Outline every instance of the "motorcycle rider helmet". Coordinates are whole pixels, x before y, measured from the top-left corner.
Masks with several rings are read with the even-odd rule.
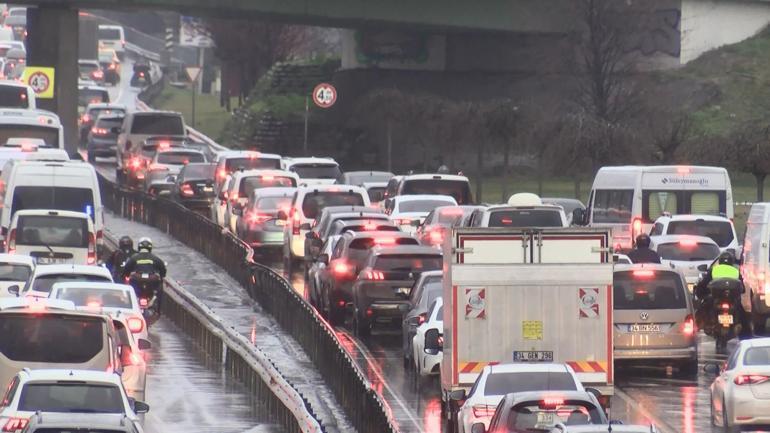
[[[442,174],[448,174],[449,172],[449,168],[445,165],[442,164],[437,170],[437,173]]]
[[[720,255],[718,260],[719,264],[728,265],[732,266],[735,264],[735,260],[732,254],[732,253],[725,251],[727,252],[724,252]]]
[[[644,233],[641,234],[636,237],[636,244],[637,248],[649,248],[651,241],[650,236]]]
[[[148,252],[148,253],[152,251],[153,245],[151,239],[148,237],[144,237],[139,240],[139,242],[137,248],[138,251],[144,251]]]
[[[129,236],[122,236],[119,240],[118,245],[120,250],[125,251],[129,251],[133,250],[134,243],[132,238]]]

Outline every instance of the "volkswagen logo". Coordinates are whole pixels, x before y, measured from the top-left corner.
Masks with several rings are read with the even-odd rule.
[[[649,313],[645,312],[641,312],[640,315],[640,319],[645,321],[649,319]]]

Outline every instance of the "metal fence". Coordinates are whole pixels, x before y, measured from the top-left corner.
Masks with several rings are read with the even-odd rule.
[[[221,267],[245,288],[252,298],[259,302],[294,339],[298,341],[326,381],[357,431],[363,433],[385,433],[398,431],[389,416],[389,409],[380,396],[372,387],[366,375],[341,344],[334,331],[308,302],[299,295],[285,278],[269,268],[253,261],[251,248],[210,220],[171,201],[152,197],[141,192],[125,190],[100,175],[99,179],[104,205],[118,215],[128,219],[158,228],[203,254],[210,260]]]

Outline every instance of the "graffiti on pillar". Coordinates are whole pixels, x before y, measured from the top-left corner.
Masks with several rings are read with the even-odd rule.
[[[638,52],[645,56],[666,55],[679,58],[681,50],[681,10],[674,8],[665,9],[657,9],[637,16],[638,21],[634,23],[635,29],[629,36],[626,52]]]
[[[443,69],[445,56],[445,40],[443,35],[433,35],[417,32],[382,30],[367,30],[354,31],[353,39],[355,50],[354,60],[358,67],[371,67],[401,69]]]

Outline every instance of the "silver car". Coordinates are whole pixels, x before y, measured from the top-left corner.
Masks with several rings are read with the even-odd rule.
[[[694,320],[694,310],[691,297],[687,290],[684,276],[669,266],[657,264],[615,265],[613,298],[614,302],[614,358],[617,363],[641,361],[647,366],[652,361],[665,366],[677,367],[680,374],[684,376],[697,375],[698,364],[697,335]]]

